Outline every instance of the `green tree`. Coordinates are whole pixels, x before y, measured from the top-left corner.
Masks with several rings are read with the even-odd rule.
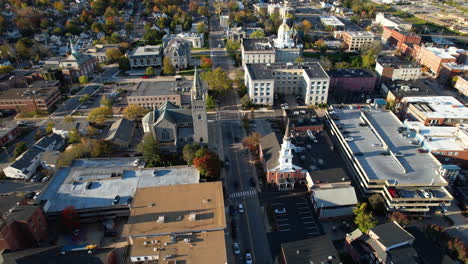
[[[98,22],[94,22],[91,26],[91,30],[95,32],[95,33],[99,33],[99,32],[103,31],[103,26],[102,24]]]
[[[99,107],[92,110],[91,111],[88,116],[88,121],[91,122],[95,123],[99,125],[103,125],[106,122],[107,118],[113,115],[113,112],[111,107],[107,107],[104,106],[100,107]]]
[[[36,133],[34,137],[34,140],[37,141],[43,137],[44,136],[41,130],[42,129],[37,129]]]
[[[75,128],[74,128],[69,132],[68,137],[68,142],[71,144],[79,143],[81,139],[81,137],[79,131]]]
[[[207,29],[205,23],[203,22],[199,22],[198,24],[197,22],[196,29],[197,33],[200,34],[205,33]]]
[[[137,150],[142,153],[148,167],[153,167],[158,165],[161,161],[160,153],[159,149],[159,145],[157,141],[150,132],[143,137],[143,138],[142,142],[137,146]]]
[[[164,75],[171,75],[175,74],[175,67],[173,66],[169,57],[164,57],[163,62],[163,71]]]
[[[147,31],[146,31],[143,37],[143,39],[147,45],[157,45],[161,39],[163,35],[164,34],[156,30],[151,29]]]
[[[117,61],[119,58],[123,56],[119,48],[111,48],[106,51],[106,57],[108,61],[113,62]]]
[[[74,116],[66,116],[65,118],[64,116],[63,122],[68,123],[74,122],[76,120],[72,117]]]
[[[377,223],[377,222],[372,215],[372,213],[367,212],[367,203],[362,203],[357,205],[357,208],[353,210],[354,216],[354,221],[355,223],[358,227],[361,232],[366,233],[371,229],[375,227]]]
[[[150,111],[146,109],[141,106],[137,105],[129,105],[123,110],[123,114],[124,118],[135,121],[140,119]]]
[[[83,104],[89,100],[91,96],[89,94],[85,94],[79,98],[80,105],[81,104]]]
[[[18,40],[15,46],[16,52],[20,57],[27,59],[31,58],[34,52],[33,49],[34,42],[29,38],[25,38],[25,37]]]
[[[15,147],[13,154],[14,159],[15,158],[19,157],[22,153],[26,151],[28,148],[25,142],[21,141],[22,142],[18,142]]]
[[[14,70],[14,67],[10,65],[5,65],[7,66],[0,66],[0,74],[5,74],[9,73]]]
[[[129,59],[125,56],[121,56],[123,57],[120,57],[117,61],[119,69],[119,70],[123,71],[127,71],[130,70],[130,64]]]
[[[370,45],[361,49],[362,59],[362,66],[366,68],[373,68],[373,65],[374,67],[377,56],[381,53],[382,49],[382,45],[380,41],[375,41]]]
[[[208,7],[204,6],[199,6],[198,10],[198,14],[201,16],[209,17],[207,16],[209,16],[209,12]]]
[[[147,67],[145,71],[145,75],[149,76],[153,76],[155,73],[154,68],[150,66],[148,67]]]
[[[207,180],[214,181],[219,179],[219,173],[221,168],[221,164],[219,159],[217,155],[213,152],[205,148],[202,148],[197,151],[193,160],[193,164],[195,168],[197,168],[202,176],[206,177]]]
[[[187,163],[188,165],[192,165],[193,161],[193,160],[195,157],[196,152],[200,149],[200,146],[198,144],[194,143],[190,144],[187,144],[184,146],[182,154],[183,154],[183,158]]]
[[[252,38],[262,38],[266,37],[266,36],[263,30],[258,30],[254,31],[253,33],[251,33],[249,37]]]
[[[209,72],[204,72],[201,74],[201,78],[207,82],[210,89],[217,92],[223,92],[227,91],[232,88],[232,81],[228,76],[226,72],[220,67],[219,67]]]
[[[46,134],[49,135],[53,133],[54,123],[55,122],[48,122],[47,125],[46,130]]]
[[[79,83],[83,85],[84,84],[88,83],[88,77],[84,75],[83,75],[79,77]]]
[[[237,41],[228,40],[226,43],[226,50],[228,54],[232,57],[235,55],[236,51],[238,51],[240,47],[240,43],[236,42]]]
[[[295,60],[296,63],[300,63],[305,62],[304,58],[302,57],[297,57]]]
[[[113,100],[110,98],[104,95],[103,97],[102,95],[100,102],[100,106],[111,108],[113,104]]]
[[[206,104],[207,110],[214,110],[215,108],[215,102],[214,98],[210,95],[208,95],[206,100]]]
[[[377,213],[382,214],[385,212],[385,202],[383,196],[380,194],[373,194],[368,198],[368,202],[372,210]]]

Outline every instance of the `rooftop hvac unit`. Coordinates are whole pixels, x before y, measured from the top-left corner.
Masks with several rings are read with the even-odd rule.
[[[163,215],[161,216],[159,216],[157,220],[158,223],[164,223],[165,221],[165,216]]]
[[[196,219],[196,213],[192,212],[193,213],[190,213],[189,217],[189,221],[195,221]]]

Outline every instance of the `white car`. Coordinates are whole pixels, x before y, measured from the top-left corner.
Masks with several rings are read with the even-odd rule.
[[[351,142],[355,139],[352,137],[345,137],[345,140],[349,142]]]
[[[49,177],[47,176],[45,177],[40,181],[44,183],[48,181]]]
[[[233,244],[234,253],[237,255],[241,254],[240,253],[240,248],[239,243],[235,242]]]
[[[135,166],[135,167],[139,165],[140,162],[139,159],[137,159],[133,162],[133,166]]]
[[[253,262],[252,258],[251,253],[246,253],[245,260],[246,258],[246,264],[253,264]]]
[[[240,213],[243,213],[244,211],[243,204],[239,204],[238,209]]]
[[[422,197],[423,196],[425,198],[433,198],[433,196],[431,192],[429,191],[423,190],[423,189],[419,191]]]
[[[274,212],[278,214],[282,214],[286,213],[286,209],[284,208],[280,208],[273,210],[276,211]]]

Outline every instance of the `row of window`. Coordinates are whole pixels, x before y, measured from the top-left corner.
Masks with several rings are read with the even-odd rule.
[[[459,154],[459,152],[434,152],[434,155],[438,155],[451,156],[458,156]]]
[[[129,103],[130,102],[143,101],[161,101],[174,100],[175,102],[176,98],[177,97],[172,97],[172,99],[169,97],[153,97],[149,98],[147,97],[145,98],[128,98]]]
[[[270,96],[270,92],[265,93],[265,95],[262,91],[261,93],[254,93],[254,96],[258,96],[258,95],[262,96],[267,95],[265,96]]]

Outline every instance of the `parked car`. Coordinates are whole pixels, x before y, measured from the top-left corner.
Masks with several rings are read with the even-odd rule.
[[[120,200],[120,196],[118,195],[116,195],[113,201],[113,205],[117,205],[118,204]]]
[[[345,137],[345,140],[349,142],[351,142],[355,139],[352,137]]]
[[[253,177],[250,177],[249,180],[251,187],[256,187],[256,185],[255,181]]]
[[[273,211],[276,211],[274,212],[278,214],[282,214],[286,213],[286,209],[284,208],[278,208]]]
[[[253,264],[252,256],[250,252],[247,252],[245,256],[246,264]]]
[[[421,153],[427,153],[430,152],[426,149],[418,149],[418,152]]]
[[[140,162],[140,161],[141,160],[137,159],[133,162],[133,166],[138,166]]]
[[[244,213],[244,208],[242,202],[240,205],[239,203],[238,209],[240,213]]]
[[[49,177],[50,176],[45,176],[47,177],[42,178],[41,182],[45,183],[46,182],[48,181]]]
[[[234,254],[239,255],[240,253],[240,248],[239,243],[235,242],[233,244]]]

